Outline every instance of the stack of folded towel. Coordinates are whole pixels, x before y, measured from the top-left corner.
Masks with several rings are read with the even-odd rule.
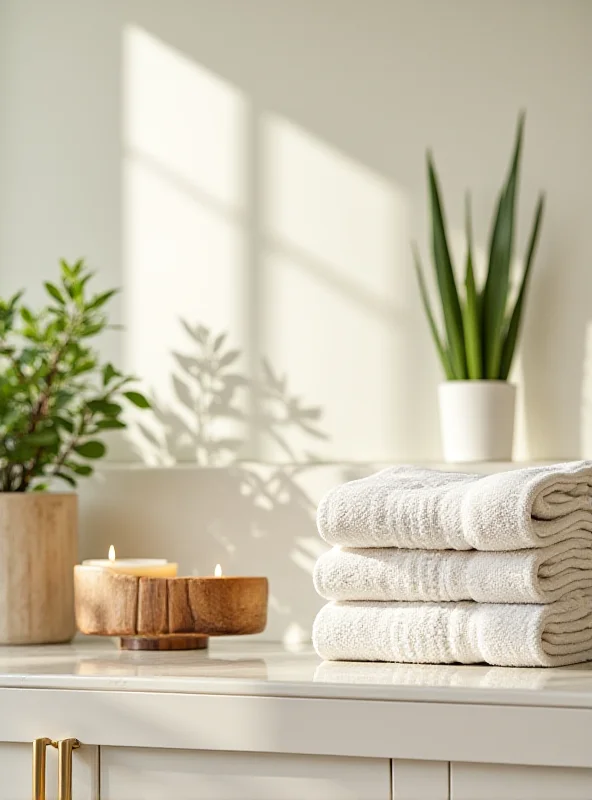
[[[330,601],[318,614],[312,634],[317,653],[326,660],[385,661],[420,663],[479,663],[507,666],[557,666],[592,660],[592,463],[576,462],[517,470],[485,476],[441,472],[411,467],[388,468],[368,478],[349,482],[329,492],[319,506],[317,519],[320,535],[333,547],[316,563],[314,579],[318,594]]]

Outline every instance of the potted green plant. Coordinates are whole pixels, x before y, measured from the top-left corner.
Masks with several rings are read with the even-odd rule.
[[[105,456],[104,433],[127,427],[122,417],[123,401],[144,409],[150,406],[144,395],[132,389],[134,378],[121,373],[111,363],[102,363],[89,342],[109,325],[104,309],[116,290],[89,295],[92,274],[81,261],[72,265],[62,261],[60,284],[44,283],[50,303],[36,313],[22,302],[22,292],[0,302],[0,644],[63,642],[74,635],[73,602],[73,567],[77,559],[77,498],[75,492],[50,492],[59,480],[73,490],[79,478],[92,475],[92,462]]]
[[[466,233],[467,245],[464,275],[464,293],[459,292],[447,238],[447,230],[438,179],[431,153],[427,155],[433,265],[441,303],[444,328],[441,332],[433,314],[417,247],[412,247],[421,296],[437,351],[447,380],[439,386],[440,412],[444,454],[447,461],[462,462],[493,460],[511,460],[512,454],[516,387],[508,382],[518,339],[530,274],[543,213],[544,195],[539,195],[524,262],[522,276],[515,298],[511,303],[511,268],[514,250],[516,203],[525,114],[520,114],[514,149],[508,177],[500,192],[490,234],[487,273],[483,286],[479,286],[475,278],[470,201],[466,203]]]

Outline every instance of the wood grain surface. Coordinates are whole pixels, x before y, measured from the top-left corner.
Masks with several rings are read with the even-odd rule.
[[[211,578],[193,577],[171,578],[141,578],[114,573],[108,569],[78,565],[75,569],[75,594],[76,624],[82,633],[97,635],[154,637],[186,634],[221,635],[253,634],[263,631],[267,622],[268,584],[267,578],[251,577],[231,577]]]
[[[120,574],[100,568],[77,565],[74,570],[75,604],[76,625],[81,632],[92,635],[105,635],[109,636],[130,635],[137,633],[138,602],[138,577]]]
[[[77,560],[77,496],[72,494],[29,493],[0,493],[0,644],[37,644],[67,642],[75,634],[74,611],[73,568]]]
[[[197,631],[213,635],[231,635],[259,633],[264,630],[267,616],[267,601],[268,587],[266,578],[235,578],[231,577],[211,578],[201,578],[187,577],[168,580],[169,601],[168,606],[168,628],[170,633],[183,633]]]
[[[168,601],[167,580],[159,578],[140,578],[138,589],[138,606],[137,633],[154,635],[168,633],[168,615],[167,611]]]

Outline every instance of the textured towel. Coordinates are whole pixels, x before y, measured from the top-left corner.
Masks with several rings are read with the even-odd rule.
[[[405,550],[392,548],[344,549],[335,547],[320,557],[314,569],[314,583],[317,591],[324,599],[339,601],[455,601],[470,600],[489,603],[549,603],[577,590],[592,589],[592,546],[588,540],[569,539],[549,547],[507,552]]]
[[[388,468],[372,476],[344,484],[329,492],[319,505],[317,520],[319,532],[328,543],[352,547],[392,547],[442,550],[447,549],[496,551],[513,550],[550,545],[574,537],[592,539],[592,462],[573,462],[565,464],[529,468],[483,476],[471,474],[441,472],[413,467]]]
[[[559,666],[592,660],[592,599],[589,593],[580,593],[548,605],[453,603],[330,603],[319,612],[313,626],[313,642],[318,655],[325,660],[364,661],[387,661],[413,663],[485,663],[502,666]]]

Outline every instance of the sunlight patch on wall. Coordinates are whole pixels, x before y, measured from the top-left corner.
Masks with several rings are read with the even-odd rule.
[[[393,260],[395,255],[396,237],[400,234],[405,210],[404,198],[396,193],[387,181],[287,120],[269,114],[264,127],[266,168],[265,199],[266,232],[282,245],[292,246],[300,252],[335,269],[341,280],[351,282],[351,286],[382,299],[385,289],[393,283]],[[386,302],[394,301],[388,292]]]
[[[125,94],[124,117],[126,145],[151,159],[174,175],[193,185],[219,202],[236,208],[242,206],[244,195],[244,171],[242,143],[244,135],[244,101],[240,92],[218,76],[140,28],[131,26],[125,30],[124,47]]]
[[[132,159],[126,166],[127,249],[125,255],[126,273],[126,350],[129,369],[142,377],[160,405],[171,410],[170,425],[177,428],[184,422],[191,427],[194,416],[191,402],[178,391],[179,366],[172,353],[200,356],[199,348],[189,340],[181,320],[206,322],[216,330],[231,330],[236,338],[243,337],[243,268],[244,238],[241,230],[231,222],[190,200],[167,182],[152,174]],[[180,449],[173,455],[193,461],[195,454],[180,443]]]
[[[385,180],[284,119],[269,115],[264,125],[264,202],[263,315],[264,347],[276,363],[289,365],[290,380],[325,409],[325,423],[333,438],[331,457],[358,460],[388,460],[408,434],[405,393],[413,388],[404,385],[413,343],[408,341],[400,296],[401,286],[409,285],[408,201]],[[273,450],[264,456],[274,458]]]
[[[245,238],[240,210],[244,205],[245,100],[235,88],[141,29],[129,26],[124,33],[123,221],[124,307],[126,368],[143,377],[145,385],[168,412],[166,423],[181,428],[192,425],[192,410],[176,389],[172,376],[178,368],[172,353],[187,350],[186,332],[180,320],[229,332],[229,338],[244,343],[246,339],[245,300]],[[155,419],[143,420],[158,435]],[[189,447],[180,457],[194,458]],[[135,443],[146,456],[141,437]]]

